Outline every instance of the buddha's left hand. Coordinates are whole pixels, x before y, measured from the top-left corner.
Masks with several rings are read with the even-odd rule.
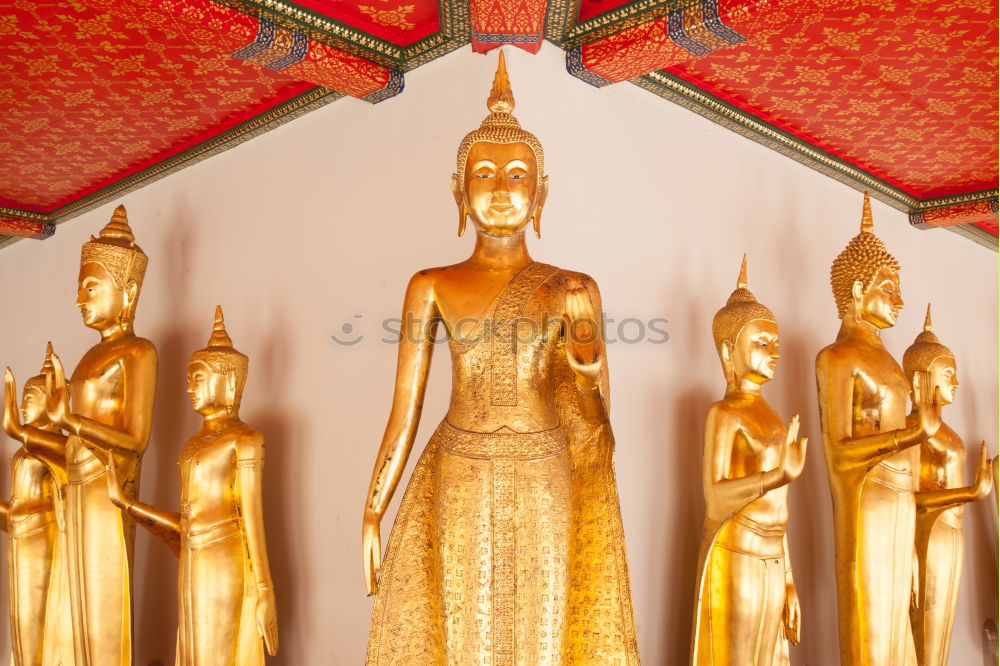
[[[801,611],[796,589],[793,583],[787,581],[786,586],[786,593],[784,611],[784,632],[786,639],[795,645],[799,644],[801,635]]]
[[[588,290],[584,287],[567,290],[565,311],[563,316],[566,328],[566,349],[568,363],[575,374],[577,383],[581,388],[590,389],[598,385],[603,362],[601,354],[600,322],[594,309]]]
[[[270,586],[264,587],[259,585],[256,609],[256,614],[258,630],[264,641],[266,650],[270,656],[276,656],[278,648],[278,637],[276,603],[274,591]]]

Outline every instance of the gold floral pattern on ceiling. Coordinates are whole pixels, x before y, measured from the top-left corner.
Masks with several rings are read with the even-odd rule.
[[[383,26],[396,28],[402,30],[412,30],[416,25],[409,20],[409,16],[414,10],[416,6],[412,5],[400,5],[393,8],[382,8],[366,5],[358,5],[358,9],[364,14],[370,17],[372,21]]]

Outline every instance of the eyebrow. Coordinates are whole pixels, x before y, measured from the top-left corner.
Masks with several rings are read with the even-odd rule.
[[[473,165],[473,169],[478,168],[481,166],[486,166],[495,167],[496,166],[494,162],[488,159],[484,159],[477,162]]]

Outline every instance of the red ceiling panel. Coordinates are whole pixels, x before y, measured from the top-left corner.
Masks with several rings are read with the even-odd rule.
[[[143,21],[145,4],[137,0],[81,3],[68,0],[0,0],[0,72],[5,84],[0,88],[0,206],[45,213],[200,143],[313,87],[272,71],[242,63],[215,49],[196,46],[169,24]],[[230,26],[234,34],[257,30],[250,23]]]
[[[710,93],[834,155],[919,198],[926,199],[996,188],[998,179],[997,5],[994,0],[927,1],[923,0],[781,0],[744,33],[753,36],[748,42],[676,65],[666,70]]]
[[[439,30],[439,9],[437,0],[360,0],[356,2],[348,0],[297,0],[295,4],[366,33],[399,46],[405,46],[430,36]]]

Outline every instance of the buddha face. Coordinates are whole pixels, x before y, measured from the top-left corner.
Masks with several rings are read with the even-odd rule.
[[[930,365],[928,369],[930,376],[931,386],[939,388],[941,400],[945,404],[951,404],[954,400],[957,389],[959,385],[955,359],[946,355],[935,359]]]
[[[187,385],[186,389],[195,411],[203,415],[210,415],[226,409],[227,387],[227,379],[226,375],[218,373],[202,361],[192,361],[188,367]]]
[[[80,267],[77,305],[80,309],[84,324],[89,327],[102,331],[119,323],[119,319],[125,304],[125,292],[117,287],[111,277],[102,265],[94,262],[89,262]]]
[[[544,198],[544,183],[540,193],[536,159],[533,150],[525,143],[502,144],[489,142],[476,142],[471,146],[467,157],[464,179],[460,190],[458,182],[453,181],[453,190],[458,204],[463,204],[478,230],[493,235],[510,235],[522,232]]]
[[[904,304],[900,293],[898,273],[886,268],[882,268],[876,273],[871,286],[864,292],[860,282],[855,282],[854,291],[854,307],[859,311],[861,319],[880,329],[891,327],[895,325],[900,310]]]
[[[737,380],[747,379],[759,385],[773,379],[779,356],[779,333],[777,324],[772,321],[757,319],[749,322],[741,329],[735,341],[732,354],[733,370]]]
[[[36,386],[31,387],[26,387],[23,393],[20,410],[23,422],[27,425],[37,427],[41,424],[47,423],[48,419],[45,406],[45,399],[42,390]]]

